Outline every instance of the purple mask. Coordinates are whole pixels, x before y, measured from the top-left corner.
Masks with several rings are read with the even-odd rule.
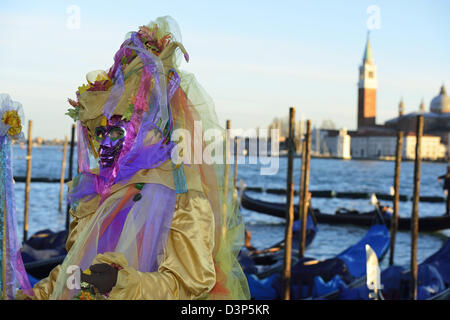
[[[108,168],[112,167],[114,163],[118,158],[122,150],[126,134],[126,122],[122,120],[120,116],[114,116],[108,121],[106,126],[97,127],[95,130],[95,136],[96,140],[100,143],[99,152],[99,163],[101,168]]]

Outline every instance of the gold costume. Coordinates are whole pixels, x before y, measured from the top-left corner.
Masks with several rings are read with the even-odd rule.
[[[214,217],[209,203],[203,194],[199,177],[193,168],[186,167],[185,172],[189,190],[187,193],[177,195],[175,211],[163,258],[157,272],[147,273],[138,271],[130,267],[124,267],[118,274],[117,284],[110,293],[110,299],[200,299],[214,287],[216,275],[212,255],[214,244]],[[166,162],[158,168],[141,171],[126,186],[114,185],[113,192],[103,205],[108,205],[124,195],[128,185],[139,182],[164,184],[168,187],[174,189],[170,162]],[[94,215],[99,201],[99,195],[89,201],[80,203],[76,212],[70,211],[74,219],[71,224],[66,246],[68,252],[83,228]],[[36,284],[33,289],[35,295],[34,299],[49,299],[59,272],[61,272],[61,266],[57,266],[48,277]],[[122,254],[114,253],[98,254],[93,263],[115,263],[123,266],[127,264]]]

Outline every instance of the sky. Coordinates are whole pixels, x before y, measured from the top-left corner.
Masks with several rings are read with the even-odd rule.
[[[338,126],[356,130],[358,68],[361,63],[368,31],[378,74],[377,107],[377,124],[397,116],[399,99],[403,97],[406,113],[417,110],[423,98],[428,109],[431,98],[438,94],[442,83],[450,92],[450,0],[421,1],[282,1],[245,0],[235,1],[133,1],[22,1],[1,0],[0,8],[0,93],[8,93],[12,99],[22,103],[26,120],[33,119],[33,136],[47,139],[62,138],[70,133],[72,121],[65,113],[68,108],[67,98],[74,98],[78,87],[86,82],[84,77],[89,71],[101,69],[108,70],[113,62],[113,56],[123,42],[125,34],[161,16],[170,15],[178,22],[182,35],[182,41],[190,56],[190,63],[181,63],[181,69],[194,73],[197,79],[214,100],[217,114],[223,126],[228,118],[233,128],[246,129],[260,127],[264,128],[276,117],[287,117],[290,105],[296,108],[296,118],[310,119],[317,126],[329,118]]]

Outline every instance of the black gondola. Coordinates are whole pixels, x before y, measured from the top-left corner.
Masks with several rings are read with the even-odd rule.
[[[252,272],[258,275],[258,277],[263,278],[267,277],[282,270],[284,266],[284,254],[285,242],[283,240],[268,248],[259,250],[254,248],[245,250],[241,250],[238,259],[245,272]],[[292,260],[295,264],[298,260],[300,240],[300,221],[296,221],[293,226],[292,249]],[[315,237],[318,230],[317,226],[317,222],[314,215],[308,215],[305,244],[305,249],[309,246]],[[253,270],[246,270],[250,268]]]
[[[376,223],[378,218],[375,211],[364,213],[360,213],[356,211],[338,212],[335,214],[322,213],[319,209],[314,209],[314,213],[318,223],[335,224],[348,224],[367,227]],[[243,190],[241,198],[241,206],[247,209],[258,212],[284,219],[286,210],[284,203],[269,202],[255,199],[249,196],[246,190]],[[450,215],[441,215],[443,216],[429,217],[423,217],[419,218],[419,231],[426,232],[432,232],[450,228]],[[411,222],[410,218],[399,217],[398,222],[398,230],[410,230]],[[386,214],[383,217],[388,228],[390,228],[391,216]],[[298,213],[298,205],[294,206],[294,210]]]
[[[68,233],[66,230],[55,232],[47,229],[38,232],[25,241],[21,250],[21,253],[26,272],[33,277],[39,280],[47,277],[53,268],[62,263],[67,253],[65,246]]]

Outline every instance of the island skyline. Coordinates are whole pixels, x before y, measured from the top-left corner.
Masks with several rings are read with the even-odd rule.
[[[33,120],[33,137],[41,137],[46,140],[61,139],[70,134],[71,120],[65,113],[69,107],[66,98],[74,98],[76,89],[85,83],[85,74],[96,69],[108,69],[112,63],[112,57],[126,33],[162,15],[171,15],[180,25],[184,44],[192,58],[179,67],[195,74],[215,103],[218,117],[222,127],[229,118],[233,128],[266,128],[274,118],[285,118],[291,105],[297,109],[297,119],[311,119],[314,126],[320,127],[323,121],[332,120],[338,128],[356,129],[356,119],[358,68],[363,55],[368,29],[378,71],[377,122],[383,123],[397,115],[399,100],[403,98],[406,113],[417,110],[422,100],[428,105],[442,85],[450,85],[450,46],[445,40],[450,24],[444,15],[450,7],[446,1],[438,1],[424,4],[420,2],[350,1],[343,6],[329,1],[317,5],[284,1],[279,4],[262,2],[257,6],[246,3],[209,4],[198,3],[191,6],[175,1],[169,5],[140,3],[133,1],[123,11],[119,4],[108,4],[108,14],[102,10],[102,3],[91,4],[85,1],[70,2],[65,0],[56,5],[7,1],[2,4],[0,40],[5,48],[0,55],[0,91],[11,95],[12,99],[23,103],[26,121]],[[79,26],[75,25],[78,10]]]

